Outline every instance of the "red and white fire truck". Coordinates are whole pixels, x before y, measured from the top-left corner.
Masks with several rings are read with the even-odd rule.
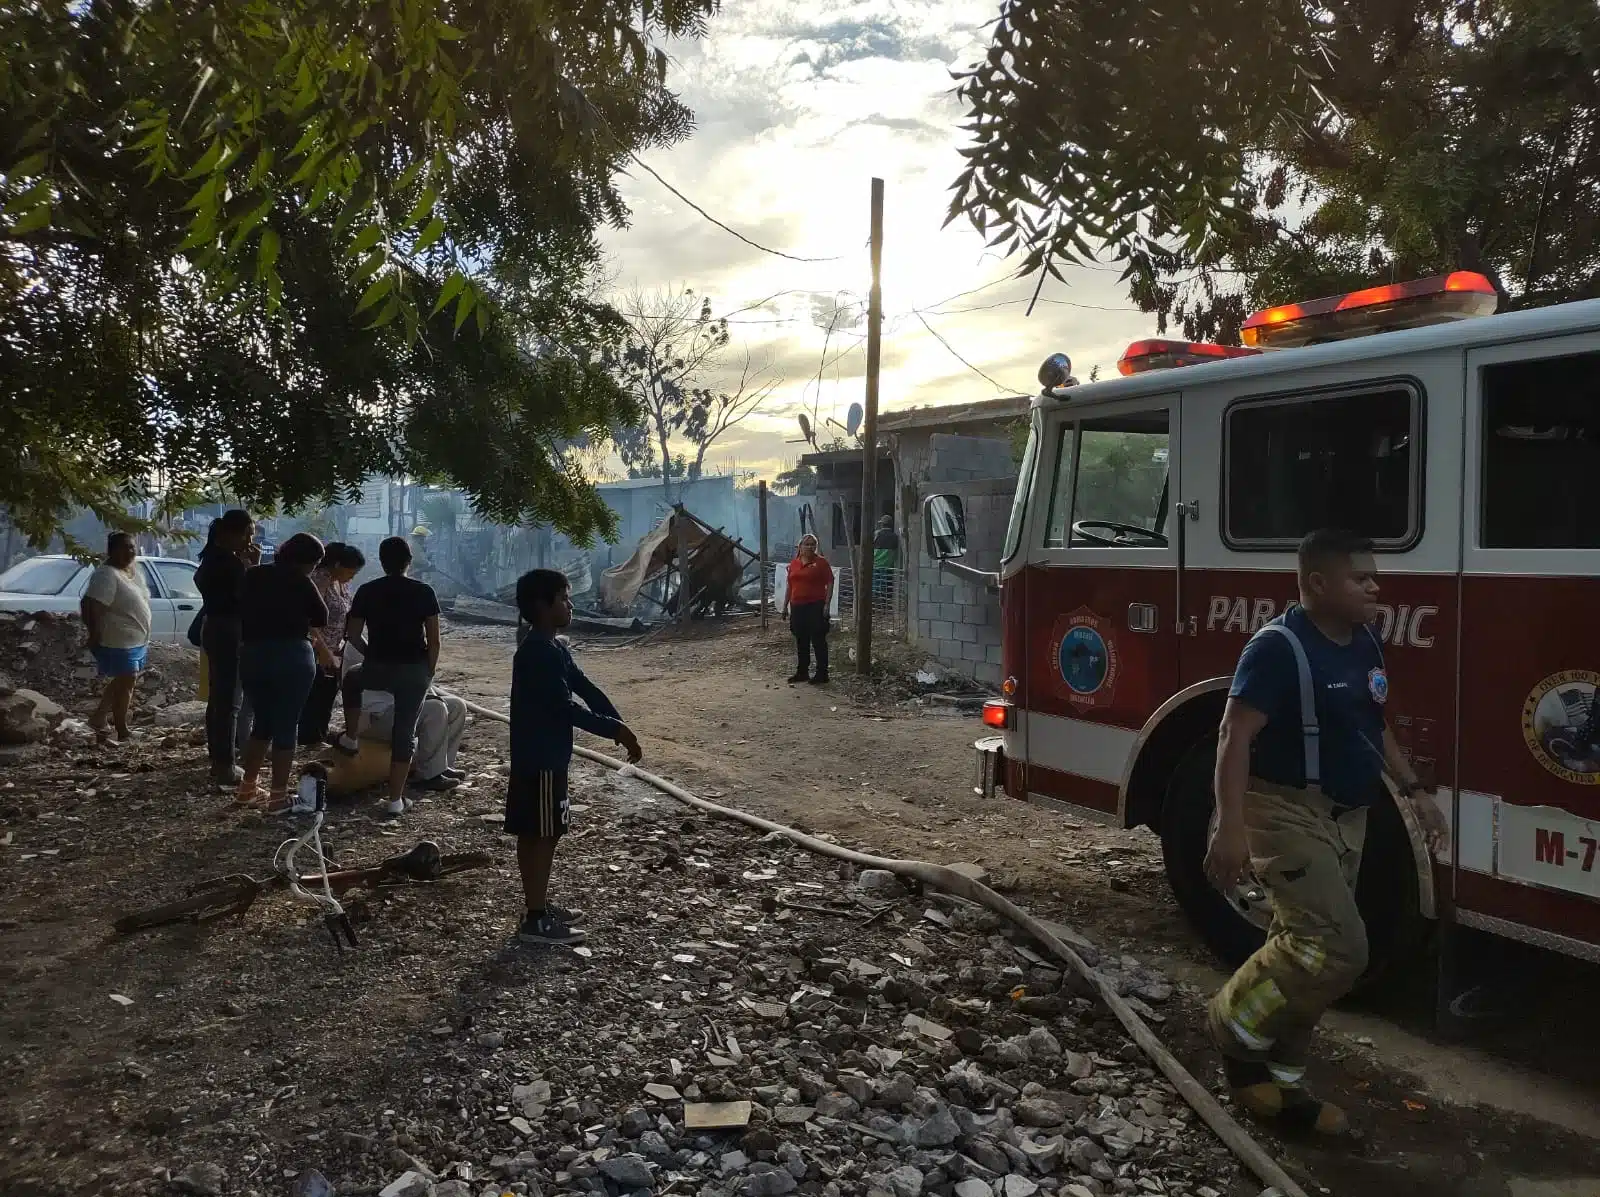
[[[984,709],[992,735],[978,743],[981,789],[1160,834],[1170,883],[1182,908],[1220,956],[1237,962],[1260,942],[1271,911],[1254,883],[1224,895],[1208,885],[1201,866],[1210,823],[1216,730],[1235,662],[1248,637],[1296,596],[1294,545],[1317,526],[1348,527],[1373,537],[1379,552],[1382,639],[1391,676],[1390,723],[1454,829],[1449,852],[1432,860],[1411,812],[1389,800],[1374,810],[1359,888],[1378,975],[1414,954],[1435,919],[1600,960],[1600,442],[1600,300],[1495,315],[1496,292],[1481,274],[1459,273],[1255,313],[1243,328],[1244,348],[1150,340],[1129,346],[1116,379],[1077,385],[1062,354],[1044,363],[998,577],[1002,613],[1004,696]],[[959,500],[936,494],[923,508],[929,555],[964,575],[965,529]]]

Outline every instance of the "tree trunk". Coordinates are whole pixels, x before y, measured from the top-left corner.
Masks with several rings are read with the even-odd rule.
[[[1499,301],[1499,307],[1503,310],[1509,307],[1510,297],[1496,268],[1485,260],[1477,235],[1464,230],[1458,236],[1458,252],[1460,264],[1462,269],[1483,274],[1493,285]]]
[[[671,462],[669,447],[669,435],[664,421],[657,419],[657,431],[661,457],[660,462],[665,500],[669,505],[672,500],[671,478],[670,474]]]

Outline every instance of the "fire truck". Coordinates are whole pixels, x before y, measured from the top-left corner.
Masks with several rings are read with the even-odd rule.
[[[1128,346],[1117,378],[1079,385],[1064,354],[1044,362],[998,575],[961,564],[967,537],[959,498],[930,495],[922,513],[929,557],[999,590],[1003,644],[1003,696],[985,705],[977,788],[1158,835],[1175,899],[1214,952],[1235,964],[1262,942],[1271,904],[1254,880],[1224,894],[1208,884],[1201,866],[1212,821],[1216,732],[1237,657],[1251,634],[1296,599],[1295,544],[1316,527],[1348,527],[1374,539],[1381,577],[1379,634],[1389,663],[1389,723],[1453,830],[1449,850],[1432,858],[1412,812],[1391,794],[1374,808],[1357,892],[1372,944],[1369,985],[1414,957],[1440,921],[1600,961],[1600,437],[1600,300],[1499,314],[1494,287],[1480,274],[1462,272],[1256,312],[1242,327],[1242,348],[1146,339]]]

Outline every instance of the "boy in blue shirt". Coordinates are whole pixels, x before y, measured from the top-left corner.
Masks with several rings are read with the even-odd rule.
[[[1380,642],[1372,629],[1378,589],[1371,541],[1345,532],[1326,530],[1308,534],[1297,551],[1300,603],[1254,635],[1239,659],[1221,725],[1215,776],[1217,819],[1204,864],[1211,882],[1226,893],[1252,871],[1272,898],[1273,919],[1265,944],[1246,961],[1210,1003],[1207,1025],[1222,1053],[1228,1085],[1243,1109],[1287,1128],[1337,1135],[1349,1130],[1343,1111],[1308,1094],[1302,1085],[1312,1032],[1327,1007],[1347,993],[1366,968],[1369,948],[1355,893],[1369,805],[1384,799],[1383,774],[1387,771],[1414,812],[1433,848],[1448,843],[1448,828],[1385,724],[1388,683]]]
[[[517,608],[529,628],[514,657],[510,707],[510,774],[505,811],[505,831],[518,839],[518,865],[526,898],[526,913],[518,934],[523,942],[572,945],[583,943],[587,935],[573,924],[582,922],[582,913],[550,903],[547,896],[555,849],[569,825],[568,772],[573,750],[573,730],[575,726],[624,746],[631,764],[643,757],[638,741],[607,696],[578,668],[565,644],[555,637],[573,620],[569,580],[561,571],[538,569],[519,577],[516,592]]]

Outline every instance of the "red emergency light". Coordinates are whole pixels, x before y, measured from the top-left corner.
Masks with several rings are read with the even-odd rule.
[[[1259,349],[1160,339],[1145,339],[1130,344],[1118,362],[1119,372],[1125,377],[1153,370],[1183,367],[1213,361],[1259,354]]]
[[[1289,348],[1372,333],[1417,327],[1494,313],[1499,300],[1491,281],[1480,273],[1460,271],[1424,279],[1375,287],[1337,296],[1268,308],[1249,316],[1240,330],[1244,344],[1261,349]]]
[[[1013,706],[1010,702],[1002,700],[987,700],[984,705],[982,711],[982,722],[988,727],[1004,730],[1010,727]]]

